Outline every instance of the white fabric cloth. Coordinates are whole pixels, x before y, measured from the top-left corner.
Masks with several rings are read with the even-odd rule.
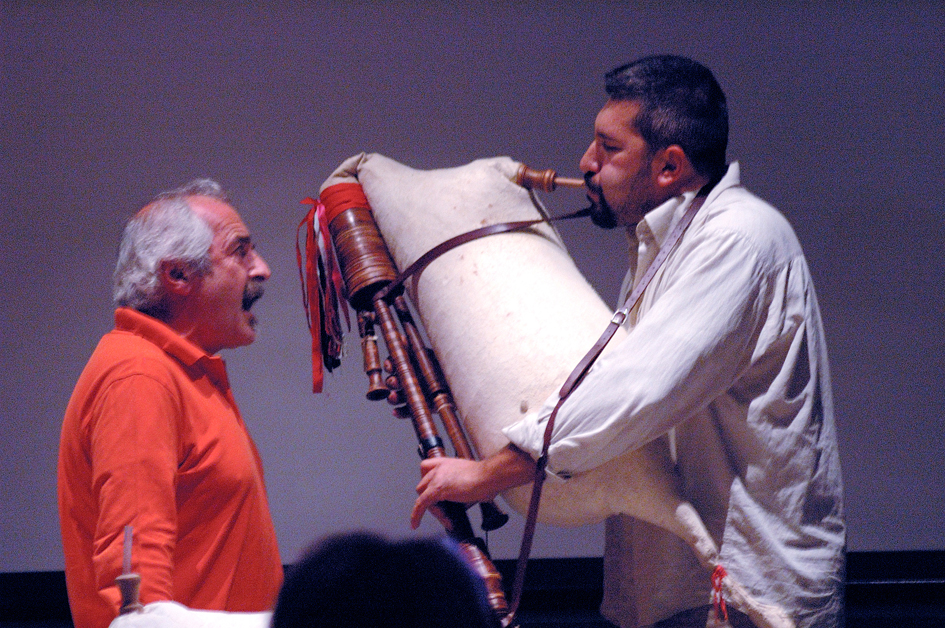
[[[162,601],[145,605],[141,611],[118,616],[110,623],[109,628],[269,628],[271,624],[272,612],[240,613],[217,611],[195,610],[172,601]]]
[[[680,475],[683,495],[695,506],[720,548],[724,567],[760,600],[781,605],[801,628],[838,626],[842,616],[845,527],[842,511],[842,488],[826,349],[821,319],[809,270],[795,234],[782,215],[742,187],[737,162],[711,192],[677,247],[664,263],[626,323],[628,337],[599,360],[559,411],[549,454],[549,470],[565,479],[659,438],[667,439]],[[622,516],[607,520],[604,615],[624,628],[647,625],[709,601],[710,579],[683,542],[654,526]],[[670,200],[647,214],[630,235],[632,259],[623,290],[625,296],[691,201],[690,194]],[[537,457],[555,395],[538,412],[503,430],[514,444]]]

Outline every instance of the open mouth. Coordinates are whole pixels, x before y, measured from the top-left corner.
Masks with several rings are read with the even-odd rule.
[[[242,303],[242,307],[244,311],[248,311],[252,308],[253,304],[263,296],[264,292],[264,287],[262,283],[250,283],[244,291]]]

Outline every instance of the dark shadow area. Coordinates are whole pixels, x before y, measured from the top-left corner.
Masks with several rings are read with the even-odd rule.
[[[855,552],[848,555],[847,628],[874,628],[893,626],[908,628],[939,628],[945,625],[945,551],[905,551],[901,552]],[[606,628],[610,626],[598,613],[602,592],[602,559],[598,558],[531,559],[527,573],[519,618],[522,628]],[[0,625],[4,628],[66,628],[72,626],[67,600],[64,574],[60,571],[0,574]],[[512,581],[515,565],[514,560],[498,560],[496,565],[507,583]]]

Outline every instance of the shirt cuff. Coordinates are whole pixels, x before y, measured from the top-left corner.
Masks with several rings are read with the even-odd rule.
[[[508,438],[513,445],[529,454],[536,460],[541,456],[543,446],[544,434],[548,420],[559,399],[558,394],[556,393],[547,398],[538,411],[527,414],[523,419],[502,429],[503,434]],[[569,471],[555,470],[553,463],[554,442],[549,447],[548,459],[545,469],[547,478],[559,482],[567,481],[572,475]]]

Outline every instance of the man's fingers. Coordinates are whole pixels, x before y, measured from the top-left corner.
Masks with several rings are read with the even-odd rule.
[[[410,522],[413,529],[418,527],[424,513],[428,510],[449,528],[450,524],[448,519],[435,504],[441,501],[477,501],[475,494],[469,491],[468,478],[478,463],[458,458],[440,457],[421,461],[421,470],[422,476],[416,488],[418,497],[411,512]]]
[[[452,522],[438,505],[434,504],[435,505],[430,506],[429,511],[435,518],[437,518],[446,530],[448,532],[452,531]]]
[[[440,521],[440,522],[448,531],[452,529],[452,522],[446,515],[438,505],[439,500],[434,498],[430,492],[419,495],[411,512],[410,521],[412,529],[417,529],[421,522],[423,516],[427,511]]]
[[[411,526],[414,530],[418,528],[424,514],[433,504],[425,495],[421,494],[417,499],[411,512],[410,520]]]
[[[413,530],[419,526],[425,512],[429,511],[449,529],[449,524],[447,519],[436,505],[443,497],[443,481],[438,472],[443,462],[450,459],[447,458],[424,459],[421,463],[421,472],[422,476],[416,488],[418,496],[411,513],[410,521]]]

